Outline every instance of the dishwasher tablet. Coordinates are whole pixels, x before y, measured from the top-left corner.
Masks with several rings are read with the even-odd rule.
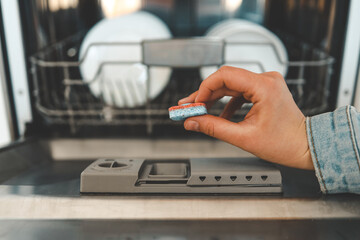
[[[206,105],[203,103],[188,103],[178,106],[174,106],[169,108],[169,116],[171,120],[177,121],[181,121],[186,119],[186,118],[203,115],[207,114],[207,112]]]

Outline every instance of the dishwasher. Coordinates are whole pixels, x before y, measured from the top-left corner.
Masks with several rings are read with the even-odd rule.
[[[276,70],[283,74],[295,101],[304,114],[309,116],[331,111],[340,106],[353,103],[356,92],[360,35],[355,30],[359,17],[355,10],[360,8],[359,1],[321,0],[162,0],[1,0],[1,70],[13,142],[0,149],[0,236],[6,239],[46,239],[50,234],[53,239],[269,239],[360,239],[360,197],[353,194],[322,195],[314,171],[294,169],[266,162],[236,147],[198,133],[185,131],[181,122],[169,120],[168,108],[177,105],[178,100],[197,90],[203,79],[223,65],[242,67],[257,72]],[[228,101],[225,96],[210,109],[210,114],[219,115]],[[251,104],[246,104],[230,120],[240,122],[251,108]]]

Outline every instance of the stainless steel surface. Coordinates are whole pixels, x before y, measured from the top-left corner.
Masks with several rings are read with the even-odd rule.
[[[21,136],[25,133],[25,123],[32,121],[32,116],[30,100],[30,93],[28,85],[27,71],[25,53],[23,38],[23,34],[21,26],[21,21],[18,1],[6,0],[1,0],[2,17],[4,29],[9,68],[12,82],[12,87],[18,131]]]
[[[360,7],[360,1],[355,0],[351,0],[348,19],[346,36],[344,53],[341,70],[340,82],[338,92],[337,107],[348,105],[352,103],[355,92],[356,84],[356,79],[359,62],[360,50],[360,32],[357,26],[360,21],[360,16],[358,10]]]
[[[80,160],[87,159],[110,158],[122,157],[127,158],[159,158],[164,159],[168,158],[175,159],[183,158],[220,157],[249,157],[253,155],[227,143],[212,139],[133,139],[123,139],[120,138],[116,139],[56,139],[49,141],[52,157],[55,161],[60,160],[78,159]]]
[[[240,240],[244,239],[249,240],[258,240],[262,239],[273,240],[286,239],[297,240],[310,239],[315,240],[356,239],[360,239],[359,220],[343,220],[300,220],[266,221],[257,220],[245,221],[142,221],[120,220],[39,220],[13,220],[1,221],[0,236],[5,240],[33,239],[37,240],[48,239],[50,235],[52,240],[75,239],[97,240],[103,239],[150,240],[197,240],[201,239],[222,240]]]
[[[306,198],[286,196],[286,191],[284,196],[175,196],[109,196],[81,196],[79,192],[79,175],[81,171],[89,162],[81,166],[80,162],[57,162],[26,173],[6,182],[0,186],[0,219],[146,219],[150,220],[161,219],[185,220],[194,219],[212,220],[219,219],[308,219],[360,218],[360,202],[358,196],[334,196],[324,197],[316,196]],[[288,184],[288,188],[297,188]]]
[[[3,116],[5,115],[6,120],[6,124],[4,128],[2,134],[3,139],[5,137],[3,136],[11,138],[8,140],[10,141],[14,140],[14,128],[10,110],[9,93],[8,95],[5,71],[4,65],[4,61],[3,57],[4,57],[2,49],[0,47],[0,96],[2,99],[0,100],[0,104],[3,104],[4,109]],[[0,37],[0,44],[2,43],[2,39]]]
[[[353,105],[356,107],[354,108],[360,109],[360,64],[359,62],[358,71],[358,75],[356,87],[355,92],[354,100]]]
[[[0,153],[0,161],[12,165],[23,166],[22,171],[12,175],[13,177],[0,185],[0,219],[7,219],[135,219],[146,219],[150,220],[161,219],[185,220],[196,219],[211,220],[250,219],[337,219],[341,218],[354,219],[360,219],[360,196],[348,194],[344,195],[322,196],[314,172],[292,169],[279,166],[283,180],[283,195],[275,196],[241,196],[235,195],[225,196],[213,195],[209,196],[193,195],[146,195],[130,196],[126,195],[118,196],[109,195],[97,196],[82,196],[79,192],[80,183],[79,178],[80,174],[91,161],[67,160],[53,161],[47,153],[47,141],[41,144],[34,142],[30,143],[23,143],[20,151],[16,151],[17,154],[9,154],[13,151],[20,149],[16,146]],[[70,151],[80,145],[67,145],[64,151]],[[118,148],[122,144],[109,144],[109,148]],[[133,140],[133,147],[138,148],[142,145]],[[114,151],[120,156],[122,151]],[[22,159],[26,159],[26,164]]]

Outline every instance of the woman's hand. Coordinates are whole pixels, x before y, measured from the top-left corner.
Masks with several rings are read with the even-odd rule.
[[[226,106],[222,114],[218,117],[210,115],[206,115],[188,118],[184,123],[185,129],[193,131],[201,132],[239,147],[265,160],[292,167],[307,169],[314,169],[311,158],[306,135],[305,117],[295,103],[282,76],[276,72],[270,72],[258,74],[244,70],[239,68],[224,66],[216,72],[203,81],[198,90],[189,96],[179,101],[179,104],[194,102],[202,102],[207,104],[209,109],[215,101],[225,96],[232,96],[232,98]],[[253,106],[243,121],[236,123],[229,121],[234,112],[242,106],[244,102],[252,102]]]

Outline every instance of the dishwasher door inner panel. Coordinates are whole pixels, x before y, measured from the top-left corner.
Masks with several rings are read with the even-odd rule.
[[[256,158],[191,158],[189,159],[99,159],[90,165],[82,172],[80,189],[81,193],[201,193],[273,193],[282,193],[282,178],[279,170],[272,164]]]

